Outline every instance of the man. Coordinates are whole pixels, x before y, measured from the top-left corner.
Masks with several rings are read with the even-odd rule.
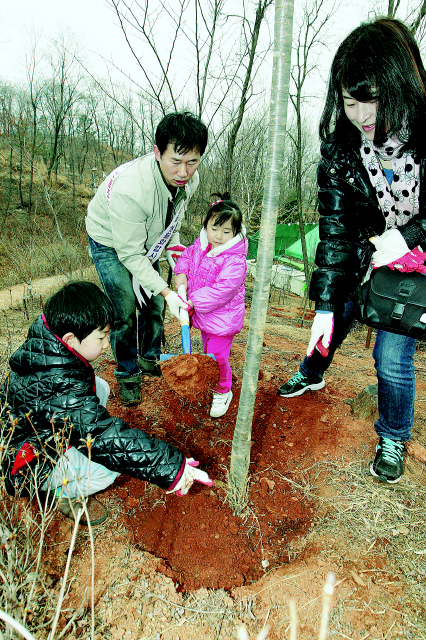
[[[111,345],[117,364],[115,375],[119,385],[120,401],[125,405],[138,404],[141,399],[140,384],[142,375],[162,375],[157,363],[160,354],[163,325],[162,312],[166,301],[172,314],[178,317],[179,308],[188,306],[167,284],[160,274],[159,261],[163,248],[170,249],[179,243],[179,228],[188,203],[199,183],[197,168],[207,145],[207,129],[200,119],[188,112],[169,114],[162,119],[156,130],[153,152],[118,167],[102,182],[88,207],[86,226],[93,258],[101,283],[115,310],[114,328],[111,332]],[[138,322],[136,318],[136,302],[134,288],[140,298]]]

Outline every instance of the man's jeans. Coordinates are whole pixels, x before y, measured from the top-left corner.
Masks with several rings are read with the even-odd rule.
[[[416,345],[416,339],[378,329],[373,352],[378,382],[378,400],[379,418],[375,424],[375,430],[380,437],[386,437],[393,440],[407,441],[410,437],[414,418],[415,381],[414,356]],[[331,363],[335,352],[349,332],[354,319],[354,304],[348,301],[342,309],[336,311],[334,319],[334,330],[328,357],[322,357],[319,351],[315,348],[313,355],[305,358],[300,367],[300,372],[306,376],[321,378]]]
[[[163,332],[163,319],[164,299],[162,295],[152,296],[147,305],[143,309],[143,313],[138,312],[138,319],[136,315],[135,295],[132,286],[131,274],[120,261],[114,249],[100,244],[89,237],[90,246],[95,266],[104,290],[113,305],[115,314],[114,327],[110,333],[111,346],[117,363],[115,375],[118,380],[134,376],[140,373],[138,358],[137,341],[139,346],[139,354],[144,361],[153,362],[159,359],[161,352],[161,344]],[[158,260],[153,266],[160,273]]]

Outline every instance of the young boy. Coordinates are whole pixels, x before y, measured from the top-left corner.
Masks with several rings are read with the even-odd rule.
[[[0,407],[6,407],[3,411],[3,439],[8,443],[3,465],[7,492],[13,495],[23,487],[31,494],[36,486],[43,491],[56,493],[61,511],[72,518],[75,501],[108,487],[122,473],[148,481],[178,495],[185,495],[195,480],[211,486],[212,482],[206,473],[197,469],[194,459],[187,459],[173,446],[128,426],[123,420],[110,416],[105,407],[109,392],[109,384],[96,376],[91,365],[109,346],[109,333],[114,313],[109,299],[96,285],[88,282],[72,282],[65,285],[47,301],[44,312],[31,326],[26,340],[10,359],[11,371],[0,392]],[[107,518],[106,508],[92,497],[87,503],[91,524],[98,524]]]

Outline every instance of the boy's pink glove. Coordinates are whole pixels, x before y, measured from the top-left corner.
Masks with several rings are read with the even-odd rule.
[[[401,257],[394,261],[386,265],[393,270],[395,269],[399,270],[403,272],[412,272],[417,271],[425,273],[426,269],[424,264],[426,257],[426,253],[421,252],[417,249],[412,250]]]
[[[192,458],[187,458],[186,461],[184,470],[181,477],[176,485],[173,489],[166,492],[167,493],[171,493],[176,492],[176,496],[182,497],[186,495],[194,482],[194,480],[210,487],[213,485],[213,480],[211,480],[206,472],[196,468],[200,463]]]
[[[311,329],[311,338],[307,350],[307,356],[309,357],[313,354],[315,347],[319,350],[322,356],[326,357],[328,354],[328,349],[332,338],[334,327],[334,315],[332,312],[326,313],[320,313],[316,312]]]
[[[172,269],[173,270],[175,265],[175,261],[181,256],[186,247],[182,245],[175,245],[171,247],[167,247],[166,252],[166,258],[169,265]]]

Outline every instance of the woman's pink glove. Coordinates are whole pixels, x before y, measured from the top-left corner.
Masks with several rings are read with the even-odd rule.
[[[319,350],[322,356],[326,357],[328,354],[328,349],[332,338],[334,326],[334,315],[332,312],[324,313],[320,313],[316,312],[311,329],[311,338],[307,350],[307,356],[309,357],[313,354],[315,347]]]
[[[210,487],[213,485],[213,480],[211,480],[206,472],[196,468],[200,463],[192,458],[187,458],[186,461],[184,470],[181,477],[176,485],[173,489],[166,492],[167,493],[171,493],[176,492],[176,496],[182,497],[186,495],[194,482],[194,480]]]
[[[403,272],[410,272],[419,271],[423,273],[425,272],[426,268],[424,264],[426,256],[426,254],[416,249],[414,249],[396,260],[386,265],[393,270],[395,269],[399,270]]]

